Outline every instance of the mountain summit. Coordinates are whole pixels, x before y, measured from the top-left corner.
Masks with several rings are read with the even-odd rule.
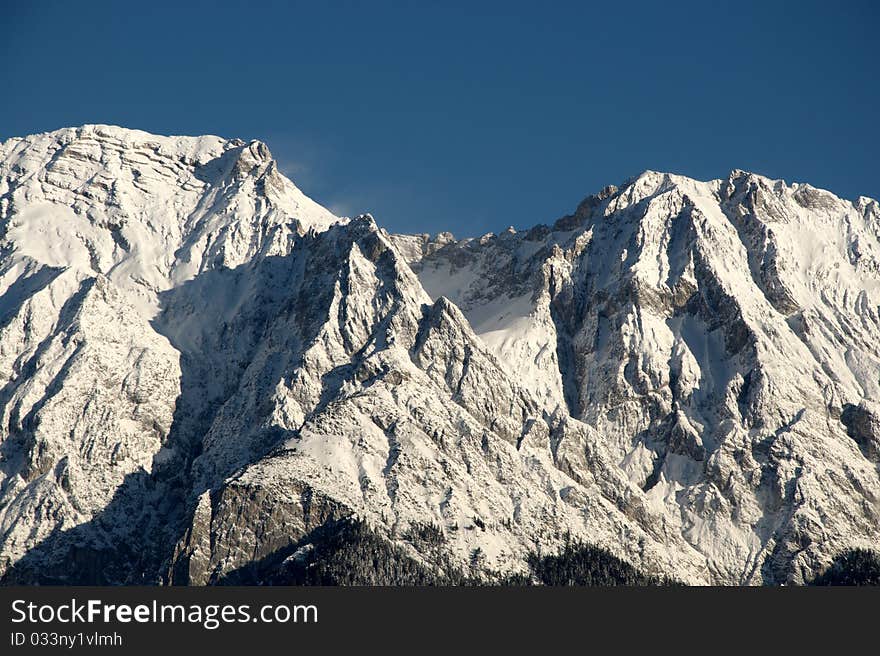
[[[811,581],[847,550],[880,545],[880,211],[875,200],[843,201],[829,192],[741,172],[708,183],[651,171],[585,199],[573,213],[551,224],[472,239],[388,234],[369,215],[341,220],[312,201],[280,173],[265,144],[208,137],[161,137],[109,126],[84,126],[0,143],[0,576],[17,583],[203,583],[273,581],[305,559],[340,522],[356,520],[420,569],[446,574],[457,567],[479,577],[526,572],[529,554],[555,552],[573,539],[598,545],[646,574],[700,584],[781,584]]]

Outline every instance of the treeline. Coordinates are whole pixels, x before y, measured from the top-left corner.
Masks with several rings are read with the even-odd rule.
[[[334,530],[326,532],[320,539],[311,542],[311,548],[300,555],[289,558],[265,581],[272,585],[363,586],[371,585],[408,586],[458,585],[468,584],[467,577],[454,567],[448,572],[425,566],[407,553],[405,549],[375,532],[362,522],[344,519]]]
[[[429,524],[415,524],[400,538],[412,545],[412,549],[391,540],[359,520],[345,519],[324,526],[310,537],[307,545],[287,553],[285,558],[268,562],[244,579],[231,578],[228,583],[243,582],[276,585],[295,585],[360,586],[364,585],[421,586],[545,585],[550,586],[673,586],[682,584],[670,578],[648,575],[604,549],[569,537],[561,550],[552,554],[530,553],[527,558],[528,574],[498,573],[485,566],[483,553],[475,549],[468,565],[453,562],[448,555],[445,535],[439,527]],[[841,585],[858,586],[880,586],[880,553],[864,549],[854,549],[841,554],[824,572],[808,583],[817,586]]]
[[[826,570],[812,581],[809,585],[822,586],[880,586],[880,553],[865,549],[853,549],[838,556]]]
[[[565,547],[557,554],[541,556],[535,553],[530,554],[527,561],[532,574],[541,584],[549,586],[663,586],[680,585],[674,580],[666,577],[660,578],[644,574],[628,563],[618,558],[602,548],[576,541],[568,540]]]
[[[439,528],[431,525],[415,525],[403,537],[416,549],[427,564],[415,559],[404,547],[394,543],[359,521],[346,520],[337,524],[333,531],[325,531],[319,540],[312,541],[311,546],[286,559],[263,582],[272,585],[382,585],[399,586],[476,585],[629,586],[651,586],[676,584],[673,580],[645,575],[632,566],[599,547],[570,540],[560,552],[550,555],[541,555],[535,552],[528,556],[529,574],[502,574],[483,567],[481,551],[477,550],[472,554],[469,567],[462,567],[452,562],[445,553],[445,537]]]

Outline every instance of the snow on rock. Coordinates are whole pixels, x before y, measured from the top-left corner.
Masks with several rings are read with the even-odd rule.
[[[502,571],[523,570],[526,554],[537,544],[558,549],[567,533],[596,542],[654,572],[673,572],[682,579],[702,582],[703,559],[678,536],[664,531],[662,517],[645,506],[641,491],[630,484],[606,453],[598,437],[582,424],[542,417],[538,403],[509,377],[472,330],[460,310],[444,297],[432,303],[390,240],[370,219],[362,218],[299,242],[274,274],[287,290],[279,307],[260,297],[240,309],[241,317],[267,305],[269,319],[248,364],[210,426],[194,466],[204,486],[220,490],[211,497],[211,523],[200,524],[198,509],[177,552],[182,563],[198,545],[211,544],[211,555],[197,566],[171,567],[179,582],[215,582],[262,554],[294,545],[315,525],[311,503],[319,503],[321,519],[351,512],[392,534],[404,534],[412,525],[429,523],[442,528],[454,557],[463,564],[478,547],[491,567]],[[284,517],[284,532],[241,529],[242,516],[262,523],[265,516]],[[670,557],[667,541],[679,544],[680,561]]]
[[[164,137],[97,124],[7,141],[0,145],[0,449],[0,563],[13,561],[52,532],[88,521],[106,506],[127,475],[151,469],[153,459],[169,436],[180,388],[179,352],[149,324],[159,311],[161,294],[206,271],[237,266],[255,257],[285,254],[299,233],[325,229],[337,219],[305,196],[279,172],[266,147],[259,142],[226,141],[217,137]]]
[[[486,568],[521,572],[530,549],[556,549],[569,534],[599,544],[646,571],[696,583],[801,583],[847,548],[880,544],[880,210],[874,200],[844,201],[825,191],[735,171],[727,179],[704,182],[651,171],[585,199],[573,214],[546,226],[458,241],[451,235],[389,235],[369,215],[339,221],[281,176],[265,144],[212,137],[163,137],[107,126],[83,126],[0,144],[0,575],[13,582],[214,582],[294,549],[314,530],[334,519],[355,515],[405,547],[409,527],[431,524],[443,532],[448,556],[465,567],[478,548]]]
[[[872,416],[866,408],[877,401],[880,378],[880,282],[877,202],[861,197],[855,204],[804,184],[791,185],[735,170],[727,180],[702,182],[652,171],[585,200],[573,215],[526,232],[462,241],[420,239],[422,248],[404,250],[431,297],[448,296],[460,306],[482,340],[511,374],[545,403],[548,413],[562,408],[603,435],[619,467],[642,489],[651,508],[662,508],[688,542],[708,559],[712,581],[743,583],[804,581],[846,546],[878,544],[879,491]]]

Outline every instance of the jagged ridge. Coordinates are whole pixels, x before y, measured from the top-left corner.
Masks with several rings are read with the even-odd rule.
[[[425,568],[438,567],[410,537],[414,526],[435,525],[444,534],[443,556],[471,570],[475,552],[485,572],[524,572],[535,545],[551,553],[571,538],[596,543],[650,574],[697,583],[797,583],[811,580],[845,550],[878,544],[878,291],[880,211],[875,200],[848,202],[806,185],[787,185],[743,172],[709,183],[650,172],[593,196],[553,225],[472,240],[389,235],[369,217],[340,221],[302,195],[278,170],[264,144],[208,138],[160,137],[104,126],[86,126],[0,144],[0,405],[0,546],[7,582],[224,582],[257,562],[272,562],[329,522],[355,517],[384,534]]]

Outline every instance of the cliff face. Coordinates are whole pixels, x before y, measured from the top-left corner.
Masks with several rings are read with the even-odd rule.
[[[522,383],[543,399],[546,408],[566,413],[597,430],[627,478],[644,490],[647,505],[660,510],[690,545],[706,557],[712,580],[743,583],[802,581],[848,544],[877,544],[878,480],[876,413],[880,351],[878,335],[878,276],[880,221],[877,202],[862,197],[854,204],[806,185],[788,185],[736,170],[728,179],[706,183],[652,172],[585,200],[574,214],[549,227],[461,242],[402,239],[412,265],[431,294],[445,294],[462,308],[479,336]]]
[[[161,137],[104,126],[87,126],[0,144],[0,565],[9,581],[214,583],[303,547],[322,526],[350,516],[365,522],[427,568],[438,566],[412,537],[414,527],[439,527],[445,562],[488,571],[522,572],[529,551],[559,549],[568,535],[602,546],[645,572],[697,583],[803,583],[848,549],[880,544],[880,322],[880,210],[875,200],[844,201],[807,185],[787,185],[743,172],[709,183],[651,172],[589,198],[556,224],[469,240],[389,235],[368,216],[342,221],[311,201],[279,173],[265,145],[209,138]]]

